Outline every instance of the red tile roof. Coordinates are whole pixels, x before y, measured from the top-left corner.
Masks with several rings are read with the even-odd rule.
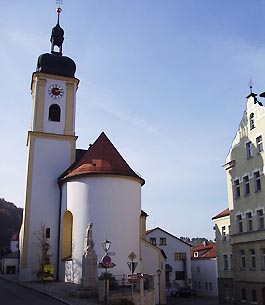
[[[216,243],[214,242],[209,242],[207,243],[198,245],[198,246],[192,248],[191,251],[191,256],[193,259],[210,258],[216,258],[217,256],[217,250]],[[198,256],[194,256],[195,251],[196,252],[198,253]]]
[[[212,218],[212,220],[227,216],[231,215],[230,214],[229,208],[226,209],[218,214]]]
[[[132,177],[138,179],[142,186],[145,182],[144,179],[134,172],[119,153],[112,143],[107,137],[103,131],[95,142],[89,148],[81,157],[81,158],[72,165],[59,179],[60,181],[78,176],[82,176],[103,174],[123,176]]]

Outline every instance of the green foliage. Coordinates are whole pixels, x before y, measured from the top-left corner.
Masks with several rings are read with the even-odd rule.
[[[5,201],[5,199],[1,198],[0,199],[0,257],[3,255],[7,254],[9,251],[10,244],[11,238],[13,234],[18,234],[21,226],[22,220],[22,214],[23,210],[21,208],[17,208],[13,203]]]

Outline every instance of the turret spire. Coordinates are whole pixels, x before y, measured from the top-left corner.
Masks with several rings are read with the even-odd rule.
[[[59,21],[60,23],[60,15],[62,11],[61,7],[59,6],[62,4],[62,0],[57,0],[56,3],[59,4],[59,5],[56,11],[57,11],[57,22],[56,26],[52,29],[51,40],[50,38],[51,46],[51,53],[59,55],[62,55],[62,46],[64,39],[64,31],[60,26]],[[54,47],[56,46],[59,48],[59,52],[54,51]]]

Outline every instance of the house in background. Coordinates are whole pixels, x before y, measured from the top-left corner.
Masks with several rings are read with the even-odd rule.
[[[13,234],[11,238],[10,245],[10,249],[13,253],[14,252],[18,251],[19,247],[19,238],[18,234]]]
[[[220,303],[226,303],[230,304],[233,300],[233,286],[232,263],[232,247],[230,243],[231,238],[230,237],[230,212],[228,208],[211,218],[215,224],[215,231],[217,247],[217,255],[218,277],[217,279],[218,283],[218,294]]]
[[[217,273],[217,257],[216,242],[210,242],[208,243],[204,243],[199,245],[191,249],[191,264],[192,278],[193,288],[196,289],[198,295],[209,296],[218,296]]]
[[[187,286],[191,286],[191,264],[190,251],[191,245],[175,236],[158,227],[146,231],[146,239],[153,245],[158,247],[163,250],[167,258],[166,261],[165,271],[166,281],[166,286],[168,287],[173,286],[178,287]]]

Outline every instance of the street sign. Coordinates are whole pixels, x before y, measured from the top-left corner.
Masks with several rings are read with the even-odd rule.
[[[138,277],[137,274],[130,274],[129,276],[128,274],[128,279],[129,283],[133,283],[137,281]]]
[[[129,254],[128,258],[132,261],[137,257],[135,253],[133,251]]]
[[[115,263],[111,263],[108,267],[104,266],[102,262],[99,262],[98,264],[98,268],[112,268],[116,266],[116,264]]]
[[[127,262],[127,264],[132,274],[133,274],[138,264],[138,262]]]
[[[106,256],[103,256],[101,261],[104,267],[107,268],[111,265],[112,261],[110,256],[108,255],[104,255]]]

